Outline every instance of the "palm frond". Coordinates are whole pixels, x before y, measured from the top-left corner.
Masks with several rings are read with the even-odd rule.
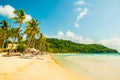
[[[14,13],[16,16],[20,16],[19,11],[17,10],[15,10]]]
[[[16,20],[20,19],[16,16],[17,17],[10,18],[10,20]]]
[[[19,23],[19,21],[15,21],[14,23]]]
[[[21,16],[25,16],[25,13],[23,9],[20,9],[19,11]]]

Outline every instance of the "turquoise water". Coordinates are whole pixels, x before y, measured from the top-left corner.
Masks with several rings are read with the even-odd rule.
[[[95,79],[90,79],[93,80],[113,80],[117,79],[115,80],[120,80],[120,54],[78,54],[72,53],[74,54],[56,54],[54,55],[57,60],[67,68],[68,68],[74,71],[79,74],[84,74],[86,77],[91,76]]]

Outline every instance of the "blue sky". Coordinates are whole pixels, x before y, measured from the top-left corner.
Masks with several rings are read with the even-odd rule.
[[[26,14],[33,18],[37,19],[42,22],[42,25],[40,26],[41,30],[46,36],[51,37],[55,37],[59,38],[73,40],[71,41],[82,43],[99,43],[109,47],[114,48],[120,51],[120,8],[120,4],[119,6],[120,0],[30,0],[23,0],[25,1],[17,0],[0,0],[0,20],[1,20],[5,19],[9,21],[8,19],[10,14],[3,15],[5,14],[3,10],[7,11],[6,10],[5,6],[8,5],[15,9],[21,9],[21,8],[25,10]],[[17,26],[11,22],[9,23],[13,26]]]

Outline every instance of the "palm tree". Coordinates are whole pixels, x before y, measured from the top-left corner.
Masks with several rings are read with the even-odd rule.
[[[29,48],[35,48],[35,37],[40,33],[40,29],[39,26],[40,22],[38,22],[38,20],[31,19],[33,20],[26,22],[27,26],[25,27],[27,27],[24,33],[27,35],[28,44],[27,42],[28,45],[26,46]]]
[[[2,51],[2,47],[4,38],[4,30],[3,32],[2,28],[0,28],[0,51]]]
[[[39,39],[39,45],[40,43],[39,48],[40,51],[45,51],[45,47],[46,41],[45,35],[44,37],[42,33],[41,32]]]
[[[5,42],[6,42],[7,37],[9,30],[8,32],[9,25],[7,21],[3,20],[0,24],[2,24],[1,28],[3,31],[2,30],[4,38],[3,41],[2,47],[1,51],[3,51]]]
[[[13,43],[14,41],[18,36],[17,37],[18,30],[17,26],[16,28],[11,28],[9,36],[11,39]],[[18,35],[19,35],[19,34],[18,33]]]
[[[50,43],[46,42],[45,43],[45,47],[46,51],[50,51],[49,50]]]
[[[11,52],[13,47],[16,40],[16,38],[20,32],[22,25],[22,24],[26,17],[24,10],[20,9],[21,10],[15,10],[14,13],[16,15],[13,19],[12,17],[11,20],[15,20],[15,22],[13,22],[19,24],[19,27],[15,38],[12,44],[10,51],[8,53],[9,56]]]
[[[41,47],[42,48],[43,36],[43,34],[41,33],[39,38],[39,42],[40,46],[39,44],[39,50],[42,51]]]
[[[22,33],[17,36],[18,40],[19,45],[21,43],[23,43],[23,34]]]

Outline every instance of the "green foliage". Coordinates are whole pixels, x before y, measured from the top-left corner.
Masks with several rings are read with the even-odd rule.
[[[4,48],[6,48],[8,44],[8,42],[7,40],[4,44]]]
[[[47,44],[48,42],[50,44],[48,52],[49,50],[49,52],[58,53],[117,53],[117,50],[111,49],[108,48],[100,44],[87,44],[89,45],[85,44],[82,44],[76,43],[66,40],[61,40],[53,38],[47,38],[46,42],[47,40]]]
[[[17,51],[20,52],[24,52],[26,48],[27,47],[23,44],[18,44]]]
[[[24,32],[27,36],[27,39],[28,43],[27,44],[28,48],[32,48],[35,47],[35,38],[40,34],[40,30],[39,26],[40,22],[38,22],[38,20],[31,19],[33,20],[26,22],[26,28]]]
[[[11,20],[15,20],[15,23],[19,24],[19,27],[14,28],[10,28],[10,27],[7,21],[3,20],[4,21],[0,22],[0,47],[2,50],[6,47],[8,43],[12,43],[14,46],[14,43],[15,43],[19,44],[17,48],[17,51],[22,52],[26,49],[26,47],[27,45],[27,48],[35,48],[41,51],[47,51],[55,53],[118,53],[117,50],[111,49],[104,46],[100,44],[88,44],[90,45],[85,44],[81,44],[72,42],[68,40],[62,40],[51,38],[47,38],[47,39],[41,34],[39,24],[40,24],[42,23],[38,22],[38,20],[33,19],[30,21],[26,22],[26,29],[24,29],[25,31],[21,31],[24,32],[25,35],[26,33],[26,39],[27,40],[23,41],[23,35],[20,33],[23,26],[22,26],[24,19],[25,21],[26,16],[24,10],[20,9],[21,10],[16,10],[14,11],[15,17],[11,18]],[[9,54],[12,50],[12,46],[9,52]],[[25,45],[23,44],[26,44],[26,46]],[[12,40],[13,42],[11,42]]]

